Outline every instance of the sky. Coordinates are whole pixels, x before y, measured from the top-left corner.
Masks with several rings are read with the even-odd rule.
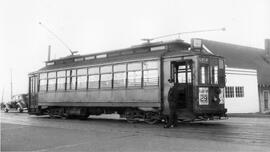
[[[38,23],[40,22],[52,31],[66,43],[71,50],[75,51],[79,51],[79,54],[87,54],[123,48],[142,43],[141,39],[146,38],[150,38],[174,33],[213,29],[217,29],[225,27],[227,31],[222,31],[198,33],[180,35],[179,37],[189,43],[192,38],[200,38],[242,45],[259,48],[264,48],[264,39],[270,38],[270,0],[153,0],[47,0],[0,0],[0,67],[1,71],[0,80],[0,99],[9,100],[11,95],[11,91],[10,86],[12,73],[13,94],[27,93],[28,89],[28,73],[35,71],[44,66],[47,59],[47,55],[48,45],[51,45],[52,54],[52,58],[57,58],[66,56],[70,54],[69,50],[54,36]],[[158,40],[159,41],[180,38],[177,36]]]

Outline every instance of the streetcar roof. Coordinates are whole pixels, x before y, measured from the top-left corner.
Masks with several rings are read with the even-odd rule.
[[[103,64],[115,62],[119,62],[136,61],[146,59],[159,59],[162,55],[165,56],[179,55],[183,56],[190,55],[195,55],[199,52],[193,52],[189,50],[190,44],[185,42],[182,40],[173,40],[175,41],[164,42],[146,43],[139,45],[133,46],[129,48],[122,49],[92,54],[82,55],[74,55],[61,58],[48,61],[46,61],[46,66],[41,68],[37,71],[30,73],[31,74],[39,72],[48,71],[56,69],[63,69],[73,67],[81,67],[85,66]],[[209,55],[207,52],[203,52]]]

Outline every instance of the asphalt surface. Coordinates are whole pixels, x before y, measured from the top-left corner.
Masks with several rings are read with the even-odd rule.
[[[261,151],[270,152],[270,118],[242,118],[234,117],[227,120],[209,121],[190,123],[185,123],[179,124],[176,128],[164,129],[163,124],[149,125],[144,123],[130,124],[123,120],[117,119],[117,115],[107,115],[99,117],[91,117],[86,120],[51,119],[47,116],[31,116],[26,113],[14,113],[16,112],[4,113],[1,112],[1,151],[35,151],[39,152],[56,151],[87,151],[126,152],[151,151],[155,152],[180,151],[234,151],[239,151],[243,152],[252,151]]]

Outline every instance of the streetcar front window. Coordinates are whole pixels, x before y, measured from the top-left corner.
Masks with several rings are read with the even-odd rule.
[[[214,77],[214,84],[218,84],[218,66],[214,66],[213,79]]]
[[[209,66],[206,65],[202,65],[200,69],[200,79],[201,77],[200,82],[202,84],[208,84],[209,82]]]

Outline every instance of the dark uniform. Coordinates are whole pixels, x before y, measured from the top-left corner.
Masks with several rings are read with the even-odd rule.
[[[170,112],[169,117],[168,123],[165,126],[165,128],[172,127],[176,126],[177,122],[176,103],[177,105],[178,96],[178,92],[179,94],[177,87],[178,86],[174,86],[172,87],[171,87],[168,93],[168,99]]]

